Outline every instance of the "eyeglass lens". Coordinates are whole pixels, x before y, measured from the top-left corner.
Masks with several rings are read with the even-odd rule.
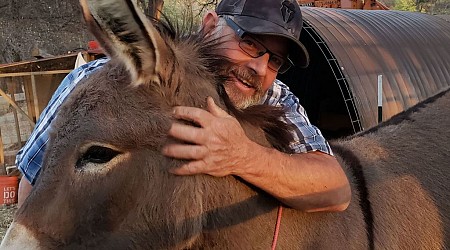
[[[251,57],[256,58],[262,56],[266,53],[270,54],[269,55],[268,67],[273,70],[279,73],[284,73],[293,65],[289,58],[284,58],[280,56],[275,54],[269,50],[260,42],[254,38],[248,35],[229,17],[224,17],[229,27],[233,29],[238,37],[240,38],[239,45],[242,50]]]
[[[285,63],[285,62],[284,58],[278,55],[277,55],[270,51],[263,45],[260,42],[253,38],[249,36],[244,36],[239,42],[239,44],[240,48],[250,56],[254,58],[256,58],[264,55],[264,54],[268,53],[270,57],[269,56],[268,67],[273,70],[278,71],[282,68]]]

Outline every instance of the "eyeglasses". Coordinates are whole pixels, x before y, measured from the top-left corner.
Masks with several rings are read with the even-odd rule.
[[[269,56],[268,67],[273,70],[281,74],[285,73],[289,69],[294,65],[292,61],[287,57],[283,57],[272,52],[268,49],[260,42],[254,38],[246,34],[244,30],[237,25],[230,17],[224,15],[223,19],[224,18],[228,26],[235,31],[236,35],[240,38],[239,43],[239,47],[248,55],[253,58],[257,58],[262,56],[268,52]]]

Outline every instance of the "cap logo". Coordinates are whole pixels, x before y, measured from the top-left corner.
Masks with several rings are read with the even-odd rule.
[[[295,8],[294,4],[291,1],[285,0],[283,1],[282,1],[280,9],[283,20],[286,23],[290,22],[294,17],[295,12]]]
[[[227,5],[234,7],[238,7],[238,2],[239,4],[240,0],[234,0],[236,1],[232,1]]]

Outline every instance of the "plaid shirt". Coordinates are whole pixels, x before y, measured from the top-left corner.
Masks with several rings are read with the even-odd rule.
[[[48,104],[40,116],[30,137],[22,149],[19,150],[16,157],[16,165],[30,183],[34,185],[41,169],[46,146],[49,140],[49,135],[51,127],[51,123],[57,115],[57,110],[69,94],[75,87],[79,81],[104,65],[109,60],[105,59],[99,59],[83,65],[69,73],[63,80],[53,95]]]
[[[55,119],[59,107],[78,83],[82,79],[103,66],[109,60],[105,58],[103,59],[95,60],[76,69],[66,76],[53,95],[47,106],[42,113],[29,139],[22,149],[17,153],[16,160],[16,165],[30,183],[34,184],[41,170],[44,154],[49,138],[49,134],[51,127],[51,122]],[[264,104],[280,106],[287,108],[288,112],[283,119],[292,129],[294,140],[289,146],[299,153],[318,150],[332,155],[331,150],[327,142],[316,127],[312,126],[309,121],[303,108],[299,103],[297,98],[290,92],[288,87],[280,81],[276,80],[271,89],[269,89],[263,101]]]
[[[311,124],[304,109],[300,104],[298,99],[289,89],[287,85],[278,80],[275,80],[273,85],[266,93],[262,100],[262,103],[267,105],[284,107],[287,112],[285,114],[281,119],[286,122],[290,128],[294,139],[289,146],[297,153],[303,153],[311,151],[320,151],[328,154],[333,155],[332,151],[328,143],[321,133],[319,129]]]

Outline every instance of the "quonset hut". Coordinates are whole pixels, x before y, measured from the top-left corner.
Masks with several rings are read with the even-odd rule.
[[[352,134],[369,128],[378,124],[378,81],[380,74],[382,81],[382,119],[386,120],[398,113],[450,87],[450,23],[442,18],[420,13],[386,10],[375,11],[316,8],[304,7],[302,11],[304,20],[303,28],[300,40],[307,47],[311,59],[309,67],[305,69],[295,68],[280,77],[300,99],[307,111],[312,123],[318,126],[329,139]]]

